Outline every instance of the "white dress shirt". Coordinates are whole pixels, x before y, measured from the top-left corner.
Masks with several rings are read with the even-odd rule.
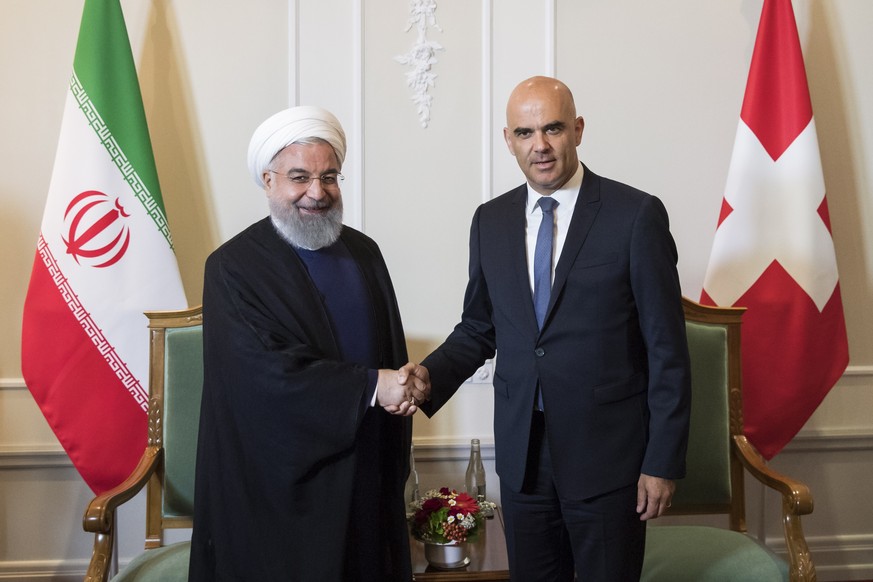
[[[554,211],[555,217],[555,225],[552,266],[551,265],[552,281],[554,280],[554,271],[561,254],[575,207],[584,172],[583,167],[580,162],[577,171],[563,187],[549,195],[559,203]],[[537,204],[542,195],[537,192],[528,184],[527,188],[528,192],[526,210],[526,245],[527,263],[531,292],[533,295],[534,283],[534,254],[539,227],[543,216],[542,210]]]

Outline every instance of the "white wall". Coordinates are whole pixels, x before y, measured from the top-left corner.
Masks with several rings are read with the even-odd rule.
[[[680,275],[685,295],[697,298],[708,258],[740,110],[762,0],[562,0],[437,0],[436,27],[427,36],[440,44],[429,127],[421,127],[406,84],[404,67],[393,59],[415,43],[415,30],[406,31],[409,3],[386,0],[266,0],[225,4],[198,0],[123,1],[162,185],[189,303],[200,303],[202,265],[209,251],[267,212],[264,200],[246,174],[245,151],[251,132],[265,117],[290,104],[320,104],[334,111],[345,125],[350,145],[344,190],[348,222],[378,240],[393,274],[413,358],[420,359],[442,340],[458,319],[465,282],[469,219],[478,204],[523,180],[501,137],[507,92],[521,79],[534,74],[556,74],[571,87],[587,126],[579,154],[593,170],[657,194],[667,205],[680,254]],[[90,554],[91,539],[82,532],[80,519],[89,496],[24,387],[19,366],[21,311],[49,179],[82,8],[82,0],[5,0],[0,6],[0,161],[2,300],[0,344],[0,578],[77,576]],[[821,146],[850,343],[851,367],[793,443],[773,461],[775,466],[812,485],[817,509],[804,523],[821,580],[873,578],[873,502],[868,492],[873,465],[873,317],[870,307],[873,284],[873,112],[873,80],[868,63],[872,48],[873,3],[868,0],[794,0]],[[470,437],[493,443],[490,384],[469,384],[435,419],[416,418],[415,435],[424,485],[460,482]],[[142,503],[122,515],[122,562],[135,552],[141,534]],[[752,521],[778,551],[777,501],[764,496],[752,509],[769,515]],[[486,447],[486,465],[492,469],[493,449]]]

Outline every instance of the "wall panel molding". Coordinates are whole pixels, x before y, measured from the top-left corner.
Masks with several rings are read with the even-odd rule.
[[[493,167],[493,159],[493,74],[493,0],[482,0],[481,13],[482,19],[481,42],[481,73],[482,83],[481,87],[482,153],[482,203],[486,202],[492,198],[494,165]]]
[[[853,430],[824,430],[801,432],[784,448],[781,454],[806,453],[827,453],[839,451],[873,451],[873,428]],[[439,437],[413,438],[416,452],[416,459],[436,460],[443,461],[465,459],[469,456],[469,442],[455,439]],[[494,459],[494,442],[482,440],[481,447],[483,458]]]
[[[545,18],[544,40],[545,44],[544,51],[545,58],[544,69],[544,76],[556,77],[557,71],[557,0],[544,0],[545,4],[544,8]]]
[[[0,390],[26,390],[27,387],[22,377],[12,377],[8,378],[0,378]],[[844,373],[842,377],[868,377],[873,378],[873,366],[849,366]]]
[[[810,453],[823,454],[835,452],[858,452],[873,451],[873,428],[861,428],[857,429],[822,429],[801,431],[782,451],[781,455],[806,454]],[[73,466],[63,449],[56,445],[14,444],[0,444],[0,470],[28,468],[33,469],[52,469],[62,467],[66,468]],[[419,437],[414,440],[416,448],[416,457],[426,461],[455,461],[468,458],[469,452],[469,441],[460,441],[455,438],[439,436],[435,437]],[[26,391],[27,388],[22,378],[0,378],[0,395],[4,391]],[[845,376],[866,377],[873,376],[873,367],[859,367],[847,370]],[[483,459],[494,459],[494,443],[482,440]]]
[[[53,469],[62,468],[67,469],[73,467],[72,463],[64,450],[60,446],[44,445],[0,445],[0,470],[23,469]]]
[[[288,107],[296,107],[299,103],[299,57],[300,53],[299,40],[299,5],[297,0],[288,0],[288,49],[289,53],[288,64]]]
[[[854,366],[849,365],[843,375],[844,377],[848,376],[859,377],[865,377],[863,376],[873,377],[873,366],[859,365]]]
[[[445,439],[430,437],[413,439],[416,463],[421,462],[467,461],[470,456],[470,444],[468,440],[461,441],[457,439]],[[483,460],[493,460],[495,451],[493,441],[480,439],[480,450]]]
[[[866,451],[873,450],[873,429],[841,430],[816,430],[802,431],[789,442],[783,450],[782,454],[801,453],[821,453],[841,451]]]
[[[365,217],[364,212],[364,200],[363,187],[366,181],[365,168],[364,132],[366,128],[364,122],[364,81],[365,45],[365,28],[363,16],[363,0],[352,0],[352,51],[351,60],[353,64],[352,85],[352,138],[348,148],[357,153],[352,158],[352,172],[357,178],[354,182],[352,194],[355,201],[352,216],[347,217],[349,224],[359,230],[363,230]]]
[[[861,365],[856,366],[848,366],[842,377],[868,377],[873,378],[873,366]],[[0,378],[0,390],[6,390],[27,389],[26,385],[22,377],[10,377],[8,378]]]
[[[27,389],[26,385],[24,382],[23,378],[0,378],[0,390],[16,390]]]

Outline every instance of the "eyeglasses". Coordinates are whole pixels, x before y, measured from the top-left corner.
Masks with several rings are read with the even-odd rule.
[[[285,178],[289,180],[296,190],[300,191],[304,191],[308,189],[314,180],[319,180],[322,187],[326,190],[333,190],[337,189],[344,179],[343,175],[339,173],[329,173],[318,176],[313,176],[301,174],[290,175],[272,170],[268,170],[272,173]]]

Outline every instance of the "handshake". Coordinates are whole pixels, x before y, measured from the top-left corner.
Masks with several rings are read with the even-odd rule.
[[[431,388],[429,373],[425,367],[409,362],[398,370],[382,369],[378,370],[378,377],[376,389],[376,402],[389,413],[404,416],[410,416],[416,412],[419,406],[429,399]]]

